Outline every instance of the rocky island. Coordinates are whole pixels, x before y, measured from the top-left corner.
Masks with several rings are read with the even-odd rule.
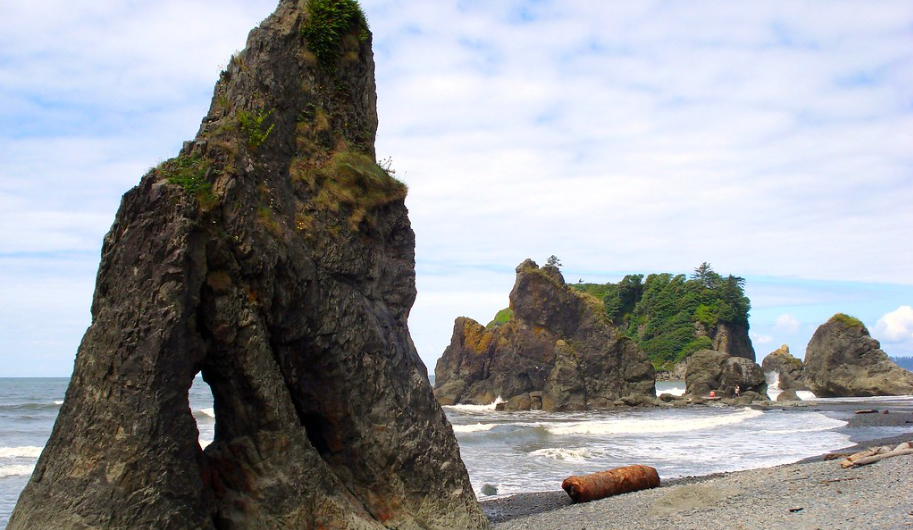
[[[620,335],[616,327],[606,318],[600,300],[568,286],[558,268],[552,265],[539,266],[530,259],[516,267],[516,280],[510,295],[510,308],[487,327],[469,318],[457,317],[451,342],[436,365],[435,397],[443,404],[466,403],[489,404],[501,397],[507,410],[582,410],[653,402],[655,396],[654,369],[646,355],[633,340]]]
[[[817,397],[860,397],[884,395],[913,395],[913,373],[898,367],[880,348],[880,343],[871,337],[868,330],[862,322],[853,317],[838,313],[817,329],[809,343],[806,351],[804,377],[808,387]]]
[[[371,35],[357,1],[281,0],[276,12],[250,33],[246,49],[234,56],[216,85],[212,104],[195,139],[185,144],[179,155],[147,173],[125,196],[104,243],[92,308],[92,322],[79,347],[71,381],[52,434],[9,521],[8,529],[383,529],[488,528],[477,504],[452,431],[428,384],[427,375],[409,336],[407,318],[415,298],[414,237],[404,203],[406,187],[375,162],[376,100]],[[188,401],[188,389],[198,372],[212,388],[216,420],[214,441],[202,451]]]

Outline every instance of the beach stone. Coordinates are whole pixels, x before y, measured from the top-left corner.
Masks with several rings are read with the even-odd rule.
[[[882,395],[913,395],[913,373],[897,366],[880,347],[879,342],[871,337],[868,330],[860,320],[843,314],[837,314],[818,328],[808,344],[805,359],[805,378],[808,388],[818,397],[862,397]]]
[[[788,401],[799,401],[800,399],[796,391],[792,389],[788,389],[783,391],[777,396],[776,400],[777,402]]]
[[[463,403],[490,404],[499,397],[505,401],[505,410],[524,410],[569,411],[656,404],[654,370],[645,353],[630,339],[621,335],[607,319],[601,302],[568,286],[557,267],[546,265],[540,268],[533,260],[526,260],[516,268],[516,280],[509,297],[512,316],[507,322],[494,322],[487,327],[470,318],[460,317],[456,319],[451,341],[435,367],[435,396],[444,405]]]
[[[649,517],[663,517],[675,514],[682,511],[704,508],[713,505],[742,493],[739,489],[728,487],[719,487],[699,485],[684,485],[675,487],[672,491],[653,502],[648,511]]]
[[[9,530],[59,529],[424,529],[487,528],[488,524],[477,503],[452,430],[432,391],[409,334],[407,320],[416,295],[413,233],[404,203],[405,187],[375,165],[376,97],[371,36],[364,22],[354,17],[337,43],[338,63],[321,66],[302,35],[308,16],[297,0],[281,0],[275,13],[250,33],[246,48],[234,57],[216,85],[213,102],[195,140],[185,144],[180,157],[148,172],[125,196],[104,244],[91,311],[93,320],[79,347],[70,384],[51,436],[9,521]],[[200,371],[214,396],[215,438],[203,451],[188,400],[188,389]]]

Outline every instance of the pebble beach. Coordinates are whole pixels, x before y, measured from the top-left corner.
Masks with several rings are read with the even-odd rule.
[[[866,466],[844,469],[839,464],[839,459],[826,460],[823,455],[800,462],[773,467],[664,481],[659,488],[620,495],[589,503],[573,504],[563,491],[514,495],[481,503],[495,530],[693,529],[698,530],[727,529],[913,529],[913,455],[897,456]],[[858,440],[856,446],[842,449],[838,453],[850,453],[879,445],[894,445],[913,439],[913,412],[897,411],[890,414],[856,414],[854,405],[837,406],[846,413],[850,427],[891,426],[908,432],[890,437],[873,440]]]

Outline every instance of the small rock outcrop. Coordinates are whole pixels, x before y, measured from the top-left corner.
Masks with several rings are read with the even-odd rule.
[[[913,373],[898,367],[880,348],[879,342],[872,338],[862,322],[848,315],[837,314],[817,329],[808,345],[805,358],[805,380],[809,390],[819,397],[862,397],[882,395],[904,395],[913,394]]]
[[[567,287],[559,269],[548,264],[540,269],[534,261],[527,260],[518,266],[515,284],[510,294],[511,317],[504,322],[495,322],[488,328],[469,318],[457,317],[451,342],[436,365],[435,397],[444,405],[460,403],[490,404],[501,396],[508,410],[584,410],[655,402],[654,369],[644,353],[630,339],[620,336],[605,316],[600,301]]]
[[[718,397],[727,398],[736,398],[736,386],[740,391],[739,401],[767,401],[767,384],[761,367],[751,360],[741,357],[733,357],[724,352],[712,350],[700,350],[689,356],[686,375],[686,395],[693,397],[707,397],[712,390]]]
[[[325,2],[281,0],[276,12],[250,33],[246,49],[235,56],[216,86],[212,105],[195,140],[186,143],[179,156],[148,172],[125,196],[104,243],[92,308],[92,322],[79,347],[71,381],[52,434],[10,519],[9,530],[60,529],[421,529],[488,528],[475,498],[453,432],[433,394],[406,325],[415,296],[414,236],[404,203],[405,186],[376,164],[374,145],[377,120],[371,35],[356,1]],[[212,389],[216,422],[214,441],[203,450],[188,402],[188,389],[199,372]]]
[[[778,385],[781,390],[807,390],[804,380],[804,366],[802,361],[792,356],[788,346],[784,344],[780,348],[769,354],[764,358],[761,364],[762,369],[765,374],[777,374],[778,378]]]

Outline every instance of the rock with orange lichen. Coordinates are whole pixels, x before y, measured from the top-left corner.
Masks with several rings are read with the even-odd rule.
[[[460,403],[489,404],[501,397],[507,410],[581,410],[605,408],[620,405],[652,403],[655,397],[654,370],[646,356],[633,341],[620,335],[617,330],[605,317],[599,301],[566,285],[563,277],[556,267],[548,265],[540,268],[529,259],[517,267],[516,281],[510,296],[510,309],[507,318],[498,318],[486,327],[471,318],[457,317],[451,342],[436,366],[435,396],[444,406]]]

